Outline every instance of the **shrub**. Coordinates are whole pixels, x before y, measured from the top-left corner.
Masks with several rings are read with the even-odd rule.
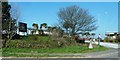
[[[21,48],[52,48],[58,45],[54,43],[56,43],[56,42],[52,40],[47,36],[28,36],[30,37],[25,37],[21,40],[11,40],[7,41],[6,46],[7,47]]]
[[[110,40],[110,39],[106,37],[104,40],[104,42],[109,42]]]
[[[58,40],[51,40],[53,39],[49,36],[42,36],[36,35],[34,36],[30,36],[22,38],[24,39],[14,40],[10,40],[6,42],[6,47],[11,48],[53,48],[67,46],[71,46],[72,44],[72,46],[76,44],[75,42],[76,41],[70,38],[67,38],[63,39],[65,38],[61,38]]]
[[[9,40],[7,43],[6,47],[8,47],[13,48],[11,47],[16,48],[52,48],[56,46],[57,46],[57,44],[53,44],[53,41],[50,42],[46,41],[35,41],[31,40],[27,41],[23,40],[25,41],[19,40],[14,41],[16,40]]]
[[[104,42],[118,42],[117,39],[113,39],[106,37],[104,40]]]
[[[119,43],[120,41],[120,36],[117,36],[117,38],[115,40],[116,43]]]

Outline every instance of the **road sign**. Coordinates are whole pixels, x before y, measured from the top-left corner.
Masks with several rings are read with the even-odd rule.
[[[22,22],[19,22],[19,32],[27,32],[27,24]]]

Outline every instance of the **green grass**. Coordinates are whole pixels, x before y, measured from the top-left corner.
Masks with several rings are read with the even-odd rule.
[[[2,52],[0,52],[0,57],[2,57]]]
[[[48,57],[53,56],[53,55],[49,55],[52,53],[65,54],[63,53],[69,54],[73,54],[78,53],[76,54],[81,53],[79,54],[84,53],[99,51],[107,50],[108,49],[102,46],[93,45],[94,47],[93,49],[89,49],[88,47],[88,43],[84,44],[80,44],[79,42],[79,44],[75,42],[76,41],[69,38],[65,39],[64,39],[60,41],[61,45],[59,45],[57,41],[51,40],[53,39],[49,36],[44,36],[34,35],[32,36],[28,36],[21,39],[11,40],[7,41],[7,43],[6,48],[2,48],[2,56],[7,57]],[[57,55],[54,55],[54,57],[55,56]]]
[[[55,53],[64,53],[62,54],[66,53],[69,54],[70,53],[74,53],[72,54],[77,53],[84,53],[91,52],[100,51],[107,50],[107,48],[100,46],[101,47],[96,46],[95,48],[91,49],[88,48],[88,46],[70,46],[68,47],[56,48],[42,49],[35,49],[21,48],[3,48],[3,52],[2,55],[6,57],[14,56],[17,57],[40,57],[51,56],[48,54]]]

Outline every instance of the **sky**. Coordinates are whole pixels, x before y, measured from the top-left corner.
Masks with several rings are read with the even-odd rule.
[[[20,20],[18,21],[27,23],[28,28],[29,27],[32,27],[32,24],[35,23],[39,24],[39,27],[41,23],[46,23],[50,26],[52,26],[58,22],[57,12],[58,12],[60,8],[63,8],[74,5],[80,6],[79,7],[84,9],[88,9],[88,10],[90,14],[90,15],[94,16],[97,21],[96,24],[98,26],[97,30],[94,31],[92,31],[98,35],[99,34],[101,34],[104,38],[105,32],[109,31],[111,32],[118,31],[118,3],[116,2],[16,2],[18,3],[14,2],[9,3],[12,5],[16,4],[15,5],[19,8],[20,14]]]
[[[119,0],[8,0],[11,2],[119,2]],[[5,0],[3,0],[3,1],[4,1]]]

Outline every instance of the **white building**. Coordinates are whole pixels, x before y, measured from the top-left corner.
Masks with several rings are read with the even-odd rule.
[[[28,32],[19,32],[19,30],[17,30],[17,34],[22,35],[26,35],[24,36],[28,35],[32,35],[32,33],[33,29],[32,28],[28,28],[27,31]],[[37,31],[33,33],[34,34],[39,34],[39,32]]]
[[[116,37],[120,34],[117,32],[107,32],[105,33],[106,37],[107,37],[111,39],[116,39]]]
[[[21,32],[17,31],[17,34],[22,35],[32,35],[32,32],[34,29],[33,28],[29,28],[28,27],[27,32]],[[43,33],[48,35],[52,35],[52,32],[48,32],[47,30],[43,30]],[[39,34],[39,31],[37,29],[36,32],[33,33],[34,34]]]
[[[35,30],[32,28],[28,28],[27,32],[29,36],[30,34],[31,36],[32,32],[33,31]],[[39,31],[37,29],[36,32],[33,33],[34,34],[39,34]]]

